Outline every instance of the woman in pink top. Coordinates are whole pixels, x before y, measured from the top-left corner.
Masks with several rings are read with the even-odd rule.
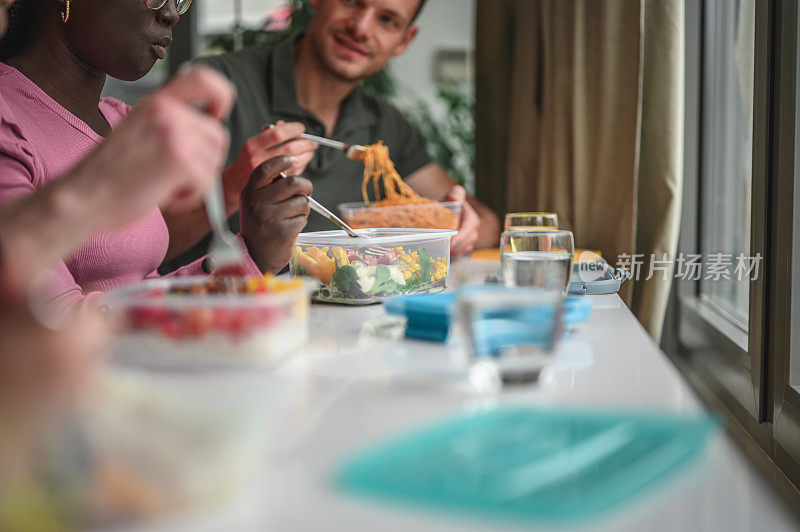
[[[162,58],[171,39],[171,27],[179,20],[175,0],[169,0],[158,10],[150,9],[143,0],[84,0],[69,2],[65,0],[17,0],[12,12],[10,31],[0,44],[0,96],[5,104],[0,106],[0,203],[27,194],[66,173],[104,141],[114,127],[131,111],[129,107],[114,99],[100,97],[106,74],[125,80],[137,79],[149,71],[157,58]],[[98,232],[79,248],[39,285],[34,299],[61,314],[90,303],[101,292],[154,275],[167,250],[169,234],[160,211],[155,206],[145,216],[118,230]],[[295,237],[305,225],[309,207],[304,195],[312,193],[311,183],[300,177],[274,181],[278,172],[298,162],[298,158],[268,162],[253,173],[242,193],[243,239],[246,245],[249,274],[280,270],[288,261]],[[202,259],[179,270],[175,275],[203,274]],[[197,152],[198,161],[209,155]]]
[[[0,392],[0,508],[10,508],[19,503],[31,481],[39,488],[36,454],[51,421],[60,417],[86,382],[102,351],[107,323],[89,312],[70,322],[68,331],[46,330],[31,311],[28,299],[30,285],[37,275],[72,251],[77,244],[96,231],[118,227],[150,210],[154,204],[190,208],[200,201],[227,153],[227,132],[219,121],[227,115],[235,98],[235,90],[222,76],[209,69],[196,68],[179,74],[164,87],[146,98],[104,144],[68,174],[30,194],[0,206]],[[0,530],[23,530],[34,513],[0,512]],[[209,153],[208,166],[184,164],[199,150]],[[0,35],[4,27],[5,0],[0,0]],[[200,114],[193,105],[202,101],[207,112]],[[174,125],[164,129],[165,119]]]
[[[39,450],[46,446],[53,421],[59,419],[85,384],[102,349],[107,324],[90,313],[70,322],[70,331],[46,330],[31,312],[28,302],[29,285],[36,275],[73,250],[75,246],[97,230],[117,227],[144,214],[156,204],[186,209],[197,204],[217,173],[227,152],[227,132],[220,122],[228,113],[235,99],[235,91],[228,81],[210,69],[196,68],[179,73],[166,86],[146,98],[105,143],[63,178],[0,207],[0,395],[0,508],[16,510],[0,513],[0,530],[26,530],[42,521],[43,510],[55,527],[67,528],[58,512],[52,513],[40,504],[30,504],[31,492],[50,500]],[[5,33],[7,6],[14,0],[0,0],[0,37]],[[0,116],[14,115],[0,97]],[[195,157],[198,150],[208,154],[203,162]],[[197,112],[196,104],[202,103],[205,113]]]

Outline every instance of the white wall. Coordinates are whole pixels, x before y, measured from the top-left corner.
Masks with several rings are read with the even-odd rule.
[[[420,29],[418,35],[405,54],[393,61],[392,70],[398,83],[398,94],[396,98],[401,105],[408,101],[412,95],[422,99],[437,109],[435,83],[433,77],[433,64],[435,52],[439,47],[462,48],[472,52],[474,48],[475,4],[476,0],[428,0],[417,22]],[[470,85],[474,84],[474,70],[471,69]]]

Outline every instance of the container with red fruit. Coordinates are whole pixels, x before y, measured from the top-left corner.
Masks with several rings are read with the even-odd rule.
[[[195,277],[152,280],[123,288],[109,295],[107,301],[119,330],[115,344],[115,358],[139,363],[175,365],[213,363],[225,364],[243,362],[273,363],[305,344],[308,337],[308,285],[298,280],[276,278],[269,275],[262,277]]]

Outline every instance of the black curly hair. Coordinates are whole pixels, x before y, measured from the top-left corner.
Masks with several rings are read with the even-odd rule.
[[[15,55],[24,43],[27,36],[33,15],[36,0],[16,0],[9,9],[8,16],[8,29],[5,35],[0,38],[0,61],[4,61]]]

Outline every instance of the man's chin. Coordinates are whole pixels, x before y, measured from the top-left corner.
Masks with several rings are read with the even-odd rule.
[[[327,65],[330,72],[342,81],[351,82],[358,82],[380,71],[373,68],[357,67],[351,65],[343,65],[332,62]]]

